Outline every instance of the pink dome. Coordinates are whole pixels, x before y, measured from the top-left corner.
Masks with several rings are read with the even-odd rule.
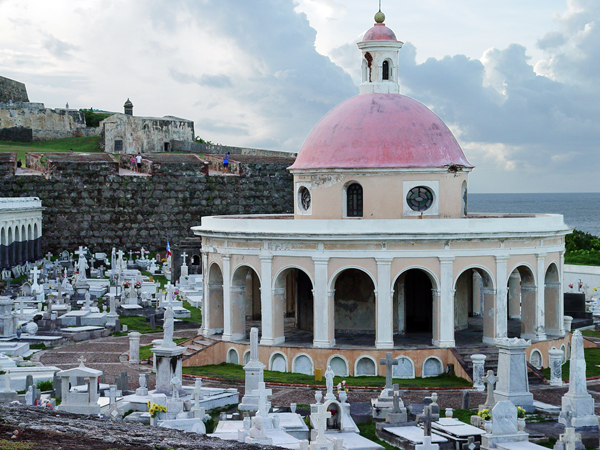
[[[454,165],[472,168],[455,138],[443,121],[424,105],[408,97],[398,94],[361,94],[342,103],[329,112],[313,129],[304,143],[291,169],[314,169],[337,168],[349,169],[372,168],[434,168]]]
[[[392,30],[388,28],[382,23],[376,23],[373,27],[366,32],[363,38],[363,41],[378,41],[382,40],[393,41],[397,41],[395,34]]]

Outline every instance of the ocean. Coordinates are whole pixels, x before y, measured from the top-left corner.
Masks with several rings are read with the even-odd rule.
[[[547,213],[562,214],[567,225],[573,228],[596,235],[600,237],[600,193],[544,193],[526,194],[521,193],[517,194],[468,194],[468,212],[525,213]]]

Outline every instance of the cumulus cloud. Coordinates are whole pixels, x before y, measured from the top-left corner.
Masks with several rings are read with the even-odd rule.
[[[61,59],[70,59],[74,56],[68,51],[74,50],[78,50],[78,46],[65,42],[49,34],[47,34],[43,42],[43,46],[55,57]]]

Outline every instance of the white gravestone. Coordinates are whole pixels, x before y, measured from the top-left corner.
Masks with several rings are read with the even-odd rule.
[[[548,352],[549,356],[549,366],[551,375],[550,382],[550,386],[561,386],[564,384],[562,380],[562,369],[563,351],[553,346]]]
[[[333,393],[333,384],[334,372],[329,365],[328,365],[324,375],[326,380],[326,384],[327,392],[326,390],[325,400],[335,400],[336,398],[334,394]]]
[[[526,356],[526,349],[530,346],[531,342],[523,339],[515,338],[505,338],[501,339],[496,339],[496,344],[499,349],[498,370],[498,382],[494,393],[497,401],[509,400],[516,406],[521,406],[528,412],[534,412],[533,400],[533,396],[529,391]]]
[[[245,394],[240,405],[238,407],[239,410],[246,411],[258,411],[258,398],[253,394],[258,388],[259,384],[264,381],[264,370],[265,366],[258,360],[258,328],[251,328],[250,335],[250,361],[244,366],[245,376]]]
[[[582,427],[598,427],[598,419],[594,412],[594,398],[587,392],[586,371],[586,367],[583,343],[583,338],[579,330],[575,330],[572,335],[570,367],[569,388],[568,392],[562,397],[562,412],[559,418],[559,422],[564,424],[566,421],[564,416],[569,410],[573,412],[573,425],[575,428]]]

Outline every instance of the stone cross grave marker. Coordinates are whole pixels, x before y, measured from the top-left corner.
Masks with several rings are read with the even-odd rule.
[[[188,256],[186,252],[183,252],[181,255],[182,261],[182,265],[186,265],[186,260],[187,256]]]
[[[172,285],[170,281],[165,285],[167,291],[165,300],[169,303],[173,301],[173,290],[174,286]]]
[[[468,437],[468,442],[463,444],[462,445],[462,450],[479,450],[480,448],[480,444],[475,442],[473,435]]]
[[[424,436],[431,436],[432,423],[434,420],[430,405],[424,407],[423,414],[417,416],[417,424],[424,423]]]
[[[32,285],[35,286],[39,285],[38,284],[38,276],[41,272],[37,267],[36,265],[30,272],[31,273],[33,277],[33,281]]]
[[[80,363],[80,367],[85,367],[85,362],[87,361],[84,355],[83,354],[76,360]]]
[[[494,407],[495,403],[494,392],[494,387],[498,380],[498,377],[495,376],[493,370],[488,370],[487,375],[482,378],[483,381],[486,386],[487,392],[487,397],[485,402],[484,407],[489,409]]]
[[[268,405],[268,396],[272,395],[272,389],[266,389],[266,384],[263,382],[259,382],[258,390],[254,391],[254,395],[258,396],[258,410],[257,415],[263,416],[267,418],[270,407]]]
[[[325,433],[327,423],[327,419],[331,418],[332,414],[329,410],[328,412],[325,404],[317,406],[317,413],[312,413],[311,416],[317,430],[317,437],[316,441],[317,445],[320,444],[324,444],[328,443]]]
[[[394,365],[398,365],[398,361],[392,357],[392,352],[386,352],[386,358],[380,359],[380,365],[386,365],[386,380],[385,391],[388,392],[392,389],[392,374]]]

